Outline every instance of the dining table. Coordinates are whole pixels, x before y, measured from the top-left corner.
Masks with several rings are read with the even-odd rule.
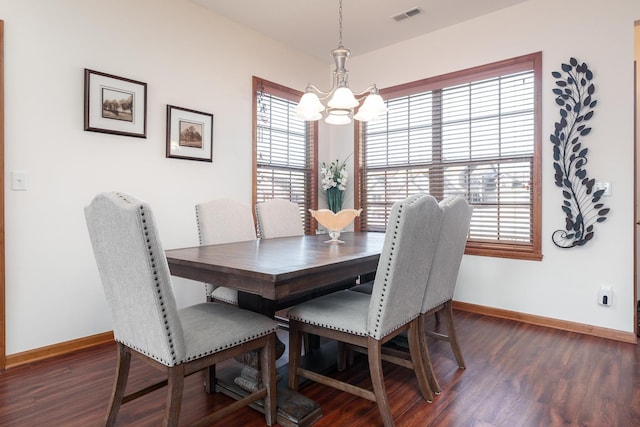
[[[362,277],[370,276],[375,273],[384,242],[384,232],[343,232],[340,236],[341,243],[329,243],[327,234],[318,234],[189,247],[166,250],[166,258],[172,275],[206,283],[222,284],[238,290],[238,307],[261,313],[273,318],[278,311],[311,298],[353,285]],[[317,403],[296,392],[286,388],[286,381],[280,381],[277,388],[278,423],[285,427],[292,426],[310,426],[322,416],[321,409]],[[237,368],[234,373],[219,371],[211,374],[210,381],[215,382],[215,389],[235,398],[242,398],[248,386],[243,383],[261,377],[249,367],[244,367],[239,374]],[[286,368],[279,371],[286,375]],[[285,345],[279,341],[282,351]],[[318,356],[312,353],[310,359]]]

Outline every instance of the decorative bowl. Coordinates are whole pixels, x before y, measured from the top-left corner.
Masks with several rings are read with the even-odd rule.
[[[336,213],[335,213],[328,209],[322,209],[316,210],[308,209],[314,219],[327,230],[331,239],[325,242],[333,244],[344,243],[344,241],[338,239],[343,229],[353,222],[356,217],[360,215],[362,209],[344,209]]]

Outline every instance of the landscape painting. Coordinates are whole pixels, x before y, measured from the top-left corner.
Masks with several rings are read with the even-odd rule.
[[[84,69],[84,75],[85,91],[84,130],[89,131],[136,137],[146,138],[146,122],[147,84],[142,82],[92,70]]]
[[[102,117],[115,120],[121,120],[131,122],[133,122],[133,109],[134,93],[108,88],[102,88]]]
[[[185,147],[190,147],[202,149],[203,145],[202,135],[204,124],[181,120],[180,123],[180,130],[179,145]]]
[[[212,162],[213,122],[213,114],[175,106],[167,105],[166,155],[167,158],[174,158]]]

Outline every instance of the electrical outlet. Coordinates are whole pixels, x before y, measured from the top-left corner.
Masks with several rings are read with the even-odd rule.
[[[604,190],[603,196],[611,196],[611,184],[608,182],[595,182],[593,188],[594,193],[595,191]]]
[[[611,286],[606,285],[602,285],[599,290],[598,293],[598,302],[600,305],[607,306],[611,306],[612,302],[612,290]]]

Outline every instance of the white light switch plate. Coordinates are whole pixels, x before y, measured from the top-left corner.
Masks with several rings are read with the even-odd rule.
[[[11,189],[15,191],[27,191],[27,173],[23,171],[12,171],[11,176]]]

